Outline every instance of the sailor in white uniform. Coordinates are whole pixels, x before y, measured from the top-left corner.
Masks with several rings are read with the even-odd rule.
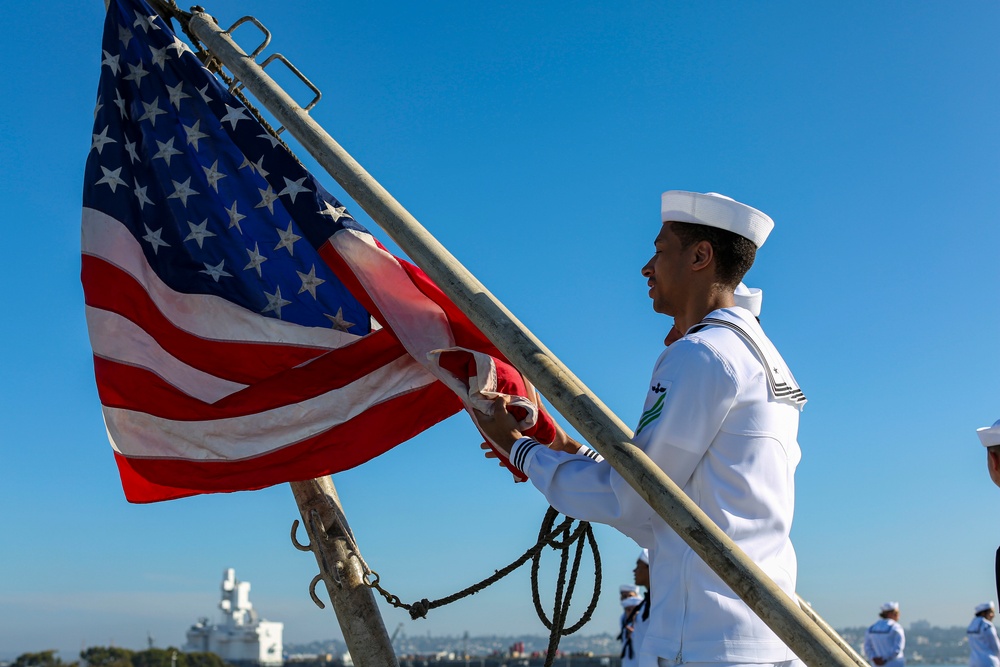
[[[634,667],[638,644],[634,643],[635,620],[645,602],[645,598],[641,593],[639,585],[624,585],[620,586],[621,603],[623,610],[619,623],[620,631],[617,638],[621,643],[621,657],[623,666],[630,665]]]
[[[882,605],[880,611],[880,620],[867,629],[864,642],[864,654],[875,665],[879,667],[903,667],[905,663],[903,652],[905,645],[905,636],[902,627],[898,622],[899,616],[899,602],[887,602]]]
[[[643,268],[654,310],[674,317],[674,326],[685,335],[665,349],[655,364],[633,441],[790,596],[795,596],[796,558],[789,537],[794,505],[794,472],[800,458],[797,436],[799,413],[805,399],[786,365],[750,311],[735,305],[733,293],[774,224],[762,212],[721,195],[671,191],[662,195],[662,226],[654,242],[655,254]],[[489,414],[476,413],[477,424],[556,509],[576,518],[610,524],[651,550],[649,626],[640,648],[640,667],[703,663],[718,665],[781,664],[794,660],[794,654],[605,461],[550,449],[521,435],[500,397]]]
[[[637,587],[645,587],[647,591],[640,604],[635,607],[630,616],[628,626],[628,642],[624,639],[626,635],[624,625],[622,634],[623,642],[621,660],[622,667],[637,667],[640,648],[649,623],[650,604],[649,587],[649,549],[642,549],[637,559],[635,568],[633,570],[634,580]]]
[[[994,483],[1000,487],[1000,420],[997,420],[992,426],[976,429],[981,443],[987,450],[987,465],[989,474]]]
[[[990,477],[996,485],[1000,487],[1000,419],[991,426],[977,429],[977,434],[981,443],[987,449],[987,466]],[[995,560],[995,578],[998,600],[1000,600],[1000,548],[997,548]]]
[[[967,637],[970,650],[970,667],[1000,667],[1000,640],[992,622],[995,612],[994,603],[991,601],[975,606],[975,615],[967,630]]]

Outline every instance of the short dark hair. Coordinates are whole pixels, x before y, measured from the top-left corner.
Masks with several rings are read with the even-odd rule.
[[[684,249],[699,241],[707,241],[712,245],[716,260],[716,279],[724,286],[734,288],[739,284],[754,262],[757,249],[753,242],[746,238],[730,231],[706,225],[673,221],[670,228],[679,238]]]

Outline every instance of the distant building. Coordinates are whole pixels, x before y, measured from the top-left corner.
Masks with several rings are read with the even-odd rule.
[[[282,643],[283,623],[260,619],[249,600],[250,583],[237,581],[234,569],[230,568],[225,571],[221,587],[221,599],[219,606],[222,613],[222,623],[212,625],[206,617],[198,620],[187,632],[187,644],[181,649],[187,652],[213,652],[227,662],[237,665],[279,667],[283,664],[282,655],[283,648]]]

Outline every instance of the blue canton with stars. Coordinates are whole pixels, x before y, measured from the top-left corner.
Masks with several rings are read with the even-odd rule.
[[[332,328],[360,335],[370,332],[370,316],[321,259],[316,250],[340,229],[351,228],[367,233],[344,209],[206,68],[156,13],[140,0],[113,0],[105,23],[102,66],[91,151],[86,166],[83,204],[121,221],[141,245],[147,261],[164,283],[177,292],[215,295],[263,315],[306,326]]]

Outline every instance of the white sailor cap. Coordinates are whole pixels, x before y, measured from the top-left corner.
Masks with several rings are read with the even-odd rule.
[[[899,611],[899,603],[894,601],[890,601],[885,603],[881,605],[880,611],[882,612]]]
[[[735,305],[750,311],[755,317],[759,317],[761,312],[762,290],[758,288],[749,288],[741,281],[734,290],[734,295]]]
[[[637,560],[648,565],[649,563],[649,549],[643,548],[640,553]]]
[[[980,604],[975,606],[975,613],[978,614],[987,611],[995,611],[993,600],[985,603]]]
[[[661,200],[661,222],[672,221],[699,224],[723,229],[747,238],[754,243],[757,248],[761,247],[774,226],[773,220],[761,211],[717,193],[700,193],[676,190],[663,192]]]
[[[997,445],[1000,445],[1000,420],[998,420],[991,426],[977,429],[977,433],[981,442],[984,447],[989,447]]]
[[[621,600],[621,604],[624,609],[629,609],[640,605],[643,601],[643,597],[629,597]]]
[[[620,586],[620,593],[632,593],[639,594],[640,590],[639,586],[633,585],[624,584]]]

